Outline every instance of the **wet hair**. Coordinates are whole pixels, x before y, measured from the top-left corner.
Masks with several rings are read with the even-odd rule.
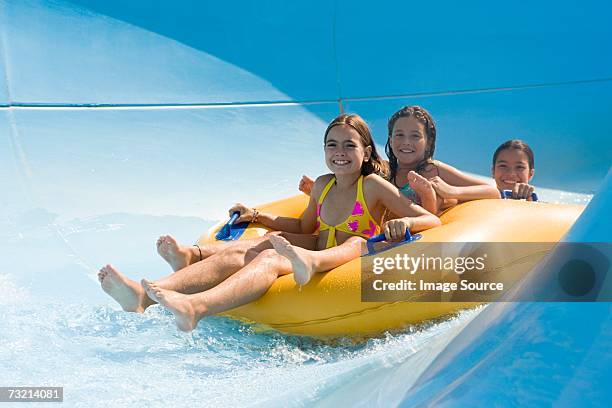
[[[388,139],[385,147],[385,151],[389,159],[389,165],[390,169],[389,180],[394,182],[396,177],[399,164],[397,158],[393,152],[391,146],[391,139],[394,126],[397,121],[401,118],[408,118],[413,117],[424,125],[426,136],[426,147],[423,160],[417,164],[415,171],[419,173],[430,165],[433,165],[433,157],[435,149],[436,139],[436,125],[430,113],[424,107],[416,106],[405,106],[393,114],[388,121]]]
[[[532,150],[527,143],[521,140],[515,139],[513,140],[509,140],[501,144],[495,151],[493,157],[493,167],[495,167],[496,162],[499,155],[502,151],[508,149],[512,149],[519,150],[525,153],[528,159],[529,170],[534,169],[534,155]]]
[[[370,146],[371,148],[370,160],[362,162],[361,171],[361,175],[377,174],[386,179],[388,172],[388,168],[385,162],[382,160],[377,151],[369,128],[366,122],[357,114],[342,114],[331,121],[325,132],[324,143],[326,143],[328,134],[333,127],[345,125],[351,127],[359,134],[361,142],[364,148]]]

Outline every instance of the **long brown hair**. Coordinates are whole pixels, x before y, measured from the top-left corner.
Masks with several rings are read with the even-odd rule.
[[[390,171],[389,180],[394,183],[397,175],[398,165],[398,160],[391,148],[391,139],[394,126],[397,121],[401,118],[413,117],[424,125],[426,136],[426,147],[423,160],[419,162],[415,170],[418,174],[428,166],[433,163],[433,157],[435,149],[436,139],[436,125],[430,113],[424,107],[416,106],[405,106],[393,114],[388,121],[388,139],[385,147],[385,151],[389,159],[389,163]]]
[[[325,132],[324,143],[326,143],[329,131],[334,127],[344,125],[349,126],[355,130],[360,136],[360,140],[364,148],[371,146],[371,151],[370,160],[362,162],[361,171],[362,175],[376,174],[386,178],[388,173],[388,168],[386,164],[381,158],[378,153],[369,128],[366,122],[358,114],[341,114],[331,121]]]

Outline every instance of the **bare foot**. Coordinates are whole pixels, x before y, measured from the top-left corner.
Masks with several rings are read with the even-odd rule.
[[[175,317],[177,327],[182,331],[192,331],[197,325],[199,319],[197,319],[195,311],[190,301],[188,296],[174,291],[163,289],[158,286],[153,282],[143,279],[141,282],[142,286],[148,295],[152,299],[167,308]]]
[[[413,171],[408,172],[408,181],[410,186],[418,196],[421,202],[422,207],[433,214],[437,214],[438,208],[437,195],[430,181]]]
[[[143,313],[146,307],[145,305],[146,295],[142,287],[136,282],[130,279],[116,269],[111,265],[107,265],[100,269],[98,276],[102,289],[121,305],[123,311],[132,312]]]
[[[175,271],[185,268],[192,262],[192,254],[189,247],[179,245],[175,238],[170,235],[160,236],[156,244],[158,254],[168,262]]]
[[[315,272],[311,251],[291,245],[284,237],[277,235],[270,235],[269,240],[277,252],[281,255],[289,259],[292,265],[294,275],[294,279],[298,285],[306,285],[310,280]]]

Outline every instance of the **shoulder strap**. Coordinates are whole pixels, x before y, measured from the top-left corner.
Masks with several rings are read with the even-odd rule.
[[[365,199],[363,193],[363,180],[364,176],[362,175],[361,175],[358,180],[357,189],[357,201],[359,201],[363,204],[362,205],[366,206]]]
[[[318,204],[322,204],[324,199],[328,192],[334,184],[335,180],[335,177],[332,177],[323,190],[319,198],[318,203]]]

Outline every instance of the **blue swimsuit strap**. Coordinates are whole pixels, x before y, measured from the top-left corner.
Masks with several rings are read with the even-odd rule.
[[[405,194],[403,195],[414,194],[415,194],[415,192],[409,184],[410,183],[406,183],[405,185],[397,189],[401,192]]]
[[[418,196],[416,192],[410,187],[408,183],[398,189],[402,195],[403,195],[414,202],[415,204],[419,204],[420,206],[420,201]]]

